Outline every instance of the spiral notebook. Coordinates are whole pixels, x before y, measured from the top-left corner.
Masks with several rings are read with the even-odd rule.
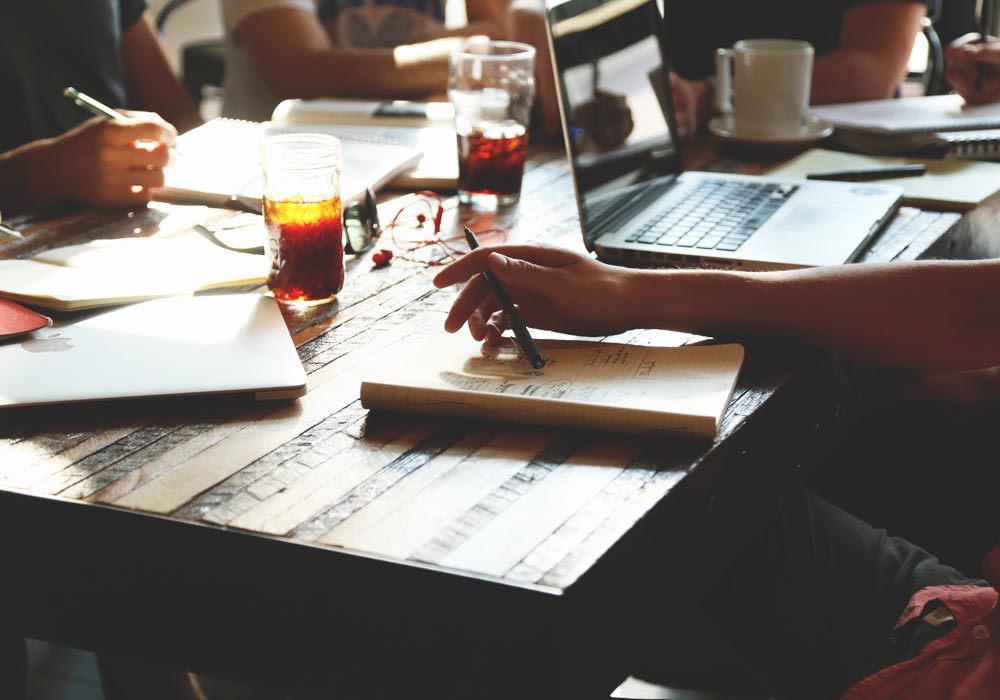
[[[263,193],[258,153],[260,140],[268,135],[323,131],[306,125],[275,126],[268,122],[256,122],[219,118],[210,121],[178,137],[176,151],[165,171],[165,185],[152,191],[153,198],[160,201],[221,207],[229,206],[233,195],[258,203]],[[378,189],[400,174],[410,170],[421,160],[422,152],[418,147],[389,139],[340,135],[342,154],[340,187],[342,201],[349,201],[360,198],[368,187]]]
[[[936,96],[868,101],[811,107],[812,114],[833,124],[836,128],[834,138],[844,147],[865,153],[880,154],[916,155],[981,160],[1000,160],[1000,104],[967,105],[959,95]]]

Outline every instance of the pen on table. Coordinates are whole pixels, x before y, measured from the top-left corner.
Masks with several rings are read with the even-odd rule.
[[[540,369],[546,364],[545,360],[521,319],[512,300],[500,281],[492,272],[486,270],[482,274],[490,285],[502,309],[507,316],[518,345],[528,361],[535,369]],[[479,243],[475,235],[468,226],[464,227],[466,241],[472,250],[479,248]]]
[[[806,175],[807,180],[822,180],[856,182],[861,182],[885,179],[920,176],[925,174],[927,167],[923,164],[914,164],[859,170],[852,170],[821,173],[814,173]]]

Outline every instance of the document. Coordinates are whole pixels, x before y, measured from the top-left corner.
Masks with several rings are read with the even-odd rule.
[[[263,194],[259,149],[260,140],[269,135],[308,132],[331,133],[341,139],[342,161],[340,172],[341,199],[345,202],[361,199],[367,187],[378,189],[402,173],[412,170],[422,158],[422,150],[415,145],[403,143],[381,135],[333,133],[322,127],[315,128],[299,125],[276,125],[228,119],[215,119],[178,137],[176,156],[165,170],[165,185],[152,191],[154,199],[170,202],[224,207],[231,196],[236,195],[259,201]]]
[[[440,415],[475,417],[490,420],[598,429],[618,432],[675,435],[712,440],[732,394],[745,352],[740,344],[658,347],[585,341],[543,340],[537,342],[547,361],[543,369],[534,370],[512,345],[498,349],[478,343],[467,336],[440,334],[411,339],[374,374],[362,378],[361,400],[364,407]]]
[[[965,160],[863,155],[823,149],[809,149],[797,157],[769,172],[767,176],[795,179],[805,178],[808,174],[842,171],[864,170],[896,165],[919,163],[925,164],[927,169],[923,176],[879,180],[869,184],[883,184],[903,187],[903,203],[911,206],[962,211],[973,208],[1000,190],[1000,164]]]
[[[172,296],[190,295],[197,291],[218,287],[261,284],[266,280],[267,264],[264,256],[227,251],[190,232],[176,237],[97,240],[88,243],[51,249],[26,260],[20,259],[0,261],[0,297],[57,311],[72,311]]]
[[[301,100],[281,101],[272,114],[271,123],[274,128],[286,128],[304,130],[316,130],[346,139],[355,139],[364,141],[387,140],[412,146],[420,151],[421,157],[413,166],[394,175],[388,183],[395,187],[411,189],[452,189],[457,185],[458,173],[457,140],[454,125],[454,111],[449,102],[411,102],[405,101],[383,102],[329,99]]]

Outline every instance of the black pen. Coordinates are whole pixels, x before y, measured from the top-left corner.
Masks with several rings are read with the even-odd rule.
[[[484,270],[482,274],[491,286],[494,294],[507,317],[518,345],[526,358],[533,368],[538,369],[542,368],[547,363],[518,314],[512,300],[500,281],[491,271]],[[464,227],[465,235],[469,247],[473,250],[479,247],[479,243],[475,235],[468,226]]]
[[[823,173],[815,173],[806,175],[807,180],[821,180],[855,182],[861,182],[904,177],[923,176],[926,171],[926,164],[912,164],[859,170],[840,171]]]

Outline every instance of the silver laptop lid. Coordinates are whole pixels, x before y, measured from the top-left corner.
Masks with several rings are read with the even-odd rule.
[[[555,72],[563,127],[580,210],[581,224],[588,249],[593,249],[593,240],[644,208],[682,169],[664,50],[660,37],[661,17],[655,0],[547,0],[547,27]]]
[[[292,398],[305,394],[306,377],[275,299],[250,293],[159,299],[84,316],[74,316],[0,346],[0,407],[115,399],[231,393],[248,393],[259,399]]]

